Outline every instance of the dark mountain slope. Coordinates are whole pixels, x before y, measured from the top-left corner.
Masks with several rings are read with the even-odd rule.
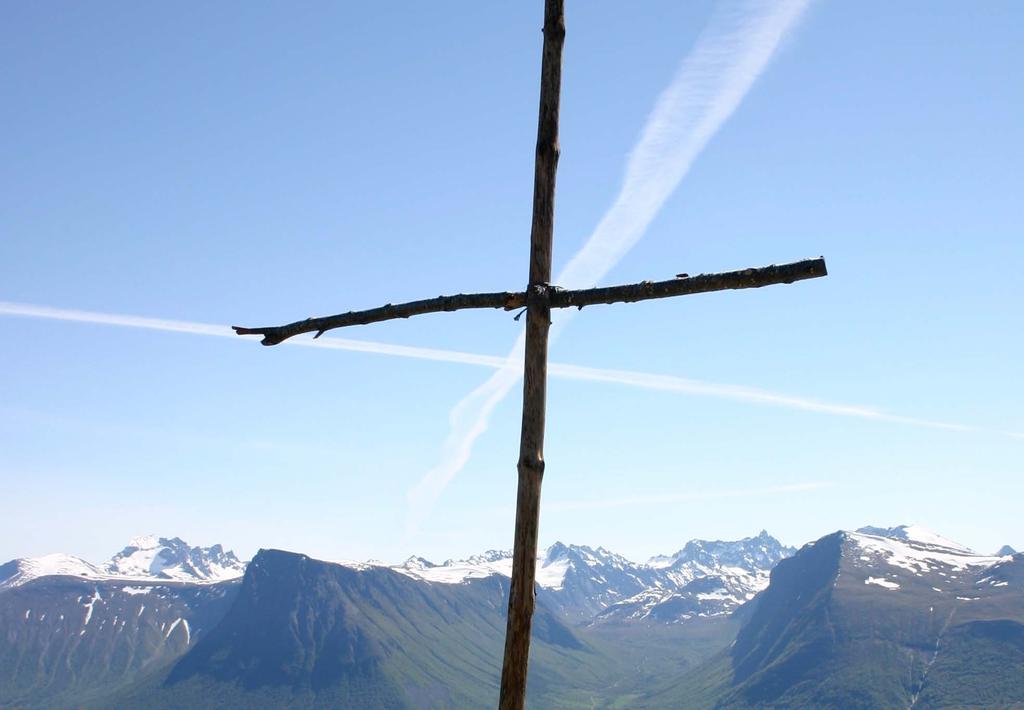
[[[1024,624],[1007,620],[971,621],[953,626],[947,633],[940,646],[915,704],[914,708],[991,708],[1024,707],[1024,691],[1021,687],[1024,682]]]
[[[44,707],[77,706],[90,698],[100,698],[139,679],[142,675],[169,666],[219,621],[231,603],[239,586],[238,581],[199,585],[163,583],[88,581],[73,577],[48,576],[0,592],[0,707]]]
[[[780,562],[731,649],[648,698],[649,707],[903,708],[962,707],[1009,707],[1024,700],[1024,555],[1001,559],[983,556],[913,528],[898,528],[892,538],[866,533],[835,533],[802,548],[793,558]]]
[[[834,533],[806,546],[773,569],[767,589],[751,599],[763,569],[780,555],[766,535],[733,543],[693,543],[675,556],[637,567],[600,548],[553,546],[541,567],[529,689],[532,708],[945,708],[1024,707],[1024,555],[986,557],[921,528],[901,526]],[[0,707],[269,708],[283,707],[446,708],[492,706],[496,703],[508,586],[506,556],[501,553],[438,565],[414,559],[401,566],[328,563],[284,551],[261,551],[238,582],[173,581],[152,576],[170,570],[157,547],[142,545],[121,556],[133,577],[112,578],[111,572],[67,555],[21,560],[0,570]],[[625,612],[573,627],[565,620],[588,608],[600,609],[646,574],[660,583],[626,603],[608,606]]]
[[[169,580],[156,575],[168,571],[159,546],[130,544],[115,571],[64,554],[13,561],[0,579],[0,641],[0,706],[44,708],[123,707],[473,707],[495,703],[503,643],[508,580],[501,572],[504,556],[433,566],[433,580],[414,567],[428,568],[429,563],[414,560],[396,569],[373,564],[333,564],[279,551],[262,551],[243,579],[222,583]],[[736,623],[725,615],[661,625],[608,624],[586,629],[567,626],[564,600],[599,581],[613,587],[626,562],[602,549],[567,546],[562,556],[552,556],[549,588],[540,587],[531,658],[530,698],[537,706],[555,708],[630,707],[657,679],[673,675],[726,646],[735,634]]]
[[[776,697],[788,686],[814,680],[804,677],[835,651],[835,630],[830,617],[830,605],[834,580],[839,570],[840,534],[826,537],[807,547],[796,557],[781,561],[772,573],[770,585],[759,601],[757,611],[740,631],[733,648],[734,683],[745,684],[748,693],[769,698]]]
[[[348,707],[371,708],[414,707],[477,707],[495,704],[502,647],[507,581],[496,576],[455,585],[428,584],[383,567],[353,568],[314,560],[302,555],[272,550],[260,552],[249,565],[237,600],[220,624],[175,665],[162,684],[149,684],[121,698],[121,704],[154,707]],[[601,658],[553,614],[541,606],[536,615],[534,644],[536,664],[531,670],[530,690],[537,699],[563,687],[565,674],[574,674],[574,683],[600,684]]]

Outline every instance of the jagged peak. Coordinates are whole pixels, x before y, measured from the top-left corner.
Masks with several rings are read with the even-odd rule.
[[[493,563],[512,558],[513,554],[512,550],[500,550],[490,549],[480,554],[474,555],[464,559],[459,560],[451,559],[446,560],[441,566],[447,567]]]
[[[545,557],[549,560],[553,560],[565,555],[569,552],[570,546],[565,544],[560,541],[557,541],[549,546],[545,552]]]
[[[651,567],[661,568],[700,563],[724,562],[730,564],[752,565],[761,568],[769,568],[781,559],[794,553],[795,549],[786,546],[763,529],[758,535],[746,537],[736,540],[718,540],[692,539],[672,555],[660,555],[650,558],[647,563]]]
[[[540,557],[544,564],[550,564],[559,560],[569,560],[584,564],[589,567],[601,565],[622,566],[634,565],[628,559],[601,546],[593,547],[585,545],[569,544],[557,541],[546,549]]]
[[[150,549],[159,546],[162,540],[154,534],[148,534],[135,537],[130,539],[127,545],[124,549]]]
[[[408,558],[402,563],[401,567],[409,569],[428,569],[436,567],[438,566],[436,564],[420,556],[413,555]]]
[[[243,575],[245,566],[232,551],[225,551],[222,545],[217,544],[207,548],[192,547],[179,537],[159,537],[154,534],[132,538],[127,547],[112,557],[102,568],[109,575],[132,577],[151,577],[184,581],[201,580],[210,581],[234,578]]]

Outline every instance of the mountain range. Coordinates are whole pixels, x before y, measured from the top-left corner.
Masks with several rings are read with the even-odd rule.
[[[95,565],[77,557],[59,553],[36,558],[16,559],[0,566],[0,589],[17,586],[41,577],[59,576],[100,581],[174,581],[192,583],[212,583],[238,578],[244,574],[245,565],[232,551],[224,551],[220,544],[208,548],[192,547],[179,538],[159,538],[154,535],[132,539],[127,546],[103,564]]]
[[[734,542],[691,540],[675,553],[636,563],[603,548],[557,543],[540,553],[529,697],[533,707],[1009,707],[1024,702],[1024,556],[1005,548],[995,555],[981,555],[920,527],[903,526],[832,533],[797,550],[782,545],[766,532]],[[133,541],[107,562],[96,565],[62,554],[0,564],[0,707],[477,707],[496,703],[511,555],[500,550],[437,564],[416,556],[400,564],[328,562],[289,552],[262,549],[247,565],[220,546],[190,547],[178,538],[145,537]]]

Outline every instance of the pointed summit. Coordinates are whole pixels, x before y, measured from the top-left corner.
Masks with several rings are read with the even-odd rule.
[[[555,543],[548,547],[544,555],[547,561],[551,562],[561,558],[567,555],[570,548],[560,541],[556,541]]]
[[[408,558],[401,566],[406,569],[416,570],[431,569],[437,567],[437,565],[422,557],[413,555]]]

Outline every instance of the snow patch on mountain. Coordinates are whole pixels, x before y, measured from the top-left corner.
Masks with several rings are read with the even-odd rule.
[[[899,584],[888,580],[883,577],[869,577],[863,582],[866,584],[871,584],[894,590],[900,588]]]
[[[390,567],[395,571],[415,579],[442,584],[462,584],[474,579],[482,579],[496,574],[511,577],[512,558],[511,552],[491,551],[464,560],[448,560],[439,566],[418,557],[411,558],[402,565]]]
[[[484,553],[461,560],[447,560],[442,565],[437,565],[421,557],[411,557],[402,564],[390,568],[395,571],[423,581],[445,584],[462,584],[474,579],[479,579],[494,575],[511,577],[512,565],[512,551],[490,550]],[[543,552],[538,558],[536,573],[536,582],[542,587],[553,589],[560,589],[569,567],[569,561]]]
[[[932,572],[947,576],[951,571],[964,570],[970,567],[989,567],[1004,558],[980,554],[958,543],[916,526],[901,526],[887,529],[869,527],[845,533],[847,539],[855,545],[859,552],[859,560],[874,565],[882,564],[903,569],[920,576]]]
[[[14,560],[3,566],[10,569],[9,574],[0,578],[0,589],[15,587],[39,577],[60,575],[90,578],[97,578],[103,574],[99,568],[77,557],[60,553],[39,557]]]
[[[915,525],[902,525],[890,528],[885,528],[870,526],[861,527],[855,532],[881,537],[896,539],[931,547],[936,547],[973,553],[969,548],[949,539],[921,526]]]

